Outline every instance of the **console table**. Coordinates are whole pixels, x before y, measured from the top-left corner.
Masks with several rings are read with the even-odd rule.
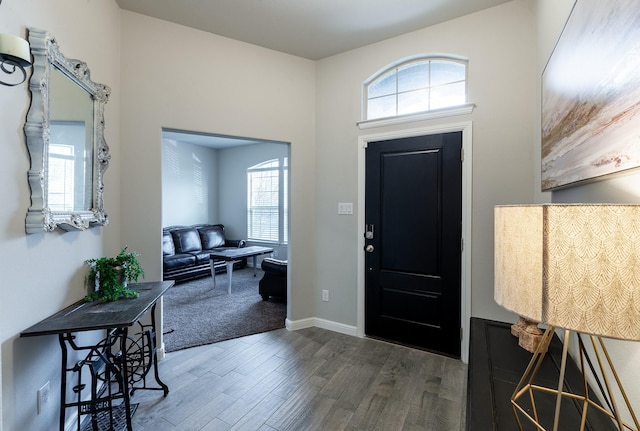
[[[138,389],[162,390],[165,397],[170,390],[159,378],[155,344],[156,326],[154,313],[157,301],[175,281],[165,281],[132,284],[128,287],[140,293],[139,297],[104,303],[80,301],[49,317],[20,333],[21,337],[28,337],[48,335],[58,335],[62,353],[60,418],[59,429],[64,431],[66,412],[67,407],[78,408],[78,430],[83,415],[91,415],[93,429],[97,431],[100,413],[106,416],[112,429],[119,410],[124,416],[127,430],[132,431],[130,396]],[[76,343],[74,332],[105,330],[105,337],[95,345],[81,346]],[[79,382],[72,390],[78,394],[76,401],[67,401],[67,373],[75,373]],[[91,400],[82,400],[81,392],[87,385],[82,379],[83,370],[91,375]],[[79,352],[87,352],[83,359],[68,365],[68,349]],[[146,377],[152,366],[157,387],[147,387]],[[144,325],[138,321],[151,309],[151,325]],[[130,336],[128,329],[138,323],[140,331]]]
[[[228,248],[214,249],[210,254],[210,266],[213,283],[215,289],[216,283],[214,263],[214,259],[223,259],[226,263],[226,268],[228,276],[228,293],[231,293],[233,267],[233,263],[244,258],[253,257],[254,278],[256,276],[257,256],[265,254],[270,254],[274,252],[273,248],[258,246],[247,246],[249,247],[235,248]]]
[[[510,324],[472,317],[471,321],[470,354],[468,372],[466,430],[509,431],[518,430],[510,399],[533,354],[518,346],[518,339],[510,334]],[[538,373],[538,381],[547,387],[557,387],[560,370],[562,343],[555,335]],[[582,408],[578,400],[563,399],[561,418],[562,429],[573,430],[580,429]],[[590,408],[587,415],[585,430],[592,431],[612,431],[617,429],[613,422],[607,417]],[[556,394],[540,394],[536,400],[539,418],[554,420]],[[579,392],[583,385],[579,369],[573,360],[568,360],[564,386],[572,392]],[[524,431],[533,431],[538,428],[523,420]],[[544,425],[546,429],[551,429],[552,423]],[[592,391],[591,399],[598,399]],[[526,406],[531,414],[530,406]]]

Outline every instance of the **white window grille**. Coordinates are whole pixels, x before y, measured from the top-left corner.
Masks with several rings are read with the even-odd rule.
[[[248,237],[249,241],[255,241],[284,244],[288,243],[288,158],[265,161],[247,169],[248,199],[248,215],[247,219]]]
[[[465,104],[467,99],[466,91],[467,75],[467,62],[459,59],[444,57],[423,57],[394,64],[378,73],[364,83],[364,120],[369,120],[394,117],[431,111]]]
[[[74,175],[75,157],[73,145],[58,144],[50,143],[49,148],[48,189],[47,204],[52,211],[74,211]]]

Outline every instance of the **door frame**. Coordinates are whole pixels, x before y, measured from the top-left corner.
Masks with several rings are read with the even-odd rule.
[[[445,124],[369,134],[358,136],[358,177],[357,218],[358,227],[357,231],[358,241],[357,268],[357,333],[359,337],[364,337],[365,305],[365,256],[364,251],[365,241],[364,237],[365,215],[365,159],[366,149],[369,142],[462,131],[462,146],[464,157],[462,167],[462,239],[464,245],[461,256],[461,327],[462,331],[461,342],[461,361],[468,364],[471,308],[471,244],[472,210],[472,121]]]

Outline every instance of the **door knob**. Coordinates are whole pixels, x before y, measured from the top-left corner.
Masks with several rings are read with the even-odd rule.
[[[374,246],[370,244],[366,246],[365,249],[366,252],[370,253],[374,251]]]

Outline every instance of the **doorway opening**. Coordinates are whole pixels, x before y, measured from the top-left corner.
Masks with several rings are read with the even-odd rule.
[[[210,331],[214,341],[203,340],[203,327],[194,323],[194,346],[255,333],[271,327],[274,318],[284,327],[287,294],[271,295],[264,300],[257,289],[262,276],[262,260],[267,257],[284,263],[289,260],[289,186],[290,144],[285,142],[163,128],[162,136],[162,215],[163,237],[163,279],[176,279],[175,291],[188,286],[194,297],[179,299],[194,310],[205,299],[232,304],[216,306],[208,312],[224,316],[224,324],[210,323]],[[174,243],[181,232],[197,227],[192,239],[201,242],[201,251],[190,252],[195,257],[195,266],[179,266],[187,263],[176,258],[176,266],[170,261],[174,257],[165,250],[164,232],[169,232]],[[233,265],[232,271],[222,262],[216,263],[213,278],[209,263],[208,248],[241,247],[243,252],[260,247],[272,250]],[[234,295],[240,300],[247,301],[246,312],[231,312]],[[190,316],[195,322],[211,320],[205,307],[202,311],[204,317]],[[222,242],[214,247],[204,247],[212,237]],[[165,325],[166,340],[170,341],[172,328]],[[260,311],[265,315],[275,314],[271,320],[259,318]],[[165,304],[166,313],[170,313],[168,301],[172,298],[167,297]],[[249,310],[256,310],[255,317],[247,317]],[[225,327],[229,328],[229,335],[219,334]],[[167,351],[178,350],[166,345]],[[255,324],[260,319],[264,325]]]

